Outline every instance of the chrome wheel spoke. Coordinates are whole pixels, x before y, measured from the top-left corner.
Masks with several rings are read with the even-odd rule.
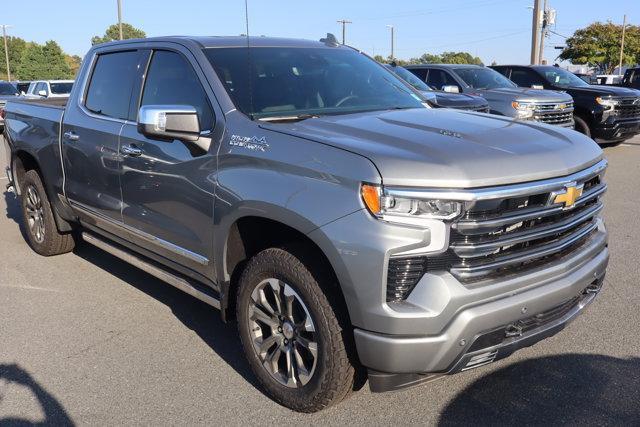
[[[279,321],[276,315],[269,314],[265,312],[262,306],[255,305],[255,306],[251,308],[250,319],[255,322],[258,321],[268,326],[273,330],[279,328]]]
[[[292,387],[299,387],[300,385],[297,376],[297,365],[295,357],[293,353],[293,349],[290,345],[285,351],[286,367],[287,386]]]
[[[293,349],[293,353],[295,357],[296,364],[298,376],[301,384],[304,385],[311,379],[311,373],[306,367],[303,359],[298,349],[299,342],[298,344],[297,340]]]
[[[296,343],[308,351],[314,359],[317,358],[318,349],[317,344],[316,342],[312,341],[309,340],[303,337],[300,336],[296,338]]]
[[[290,320],[294,322],[293,315],[293,306],[296,299],[296,295],[297,295],[289,285],[285,285],[284,290],[284,305],[283,303],[284,310],[283,315]]]
[[[282,352],[280,346],[276,346],[274,350],[269,354],[267,356],[264,360],[263,364],[272,375],[277,375],[279,370],[279,360],[281,356]]]

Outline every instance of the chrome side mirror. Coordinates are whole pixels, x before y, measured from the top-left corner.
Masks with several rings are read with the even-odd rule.
[[[454,85],[446,85],[441,87],[444,92],[453,93],[459,93],[460,91],[458,86]]]
[[[531,86],[532,89],[540,89],[540,90],[544,89],[544,86],[543,85],[533,84]]]
[[[37,94],[42,97],[47,97],[47,93],[46,90],[39,90]]]
[[[169,140],[175,139],[194,142],[198,140],[200,136],[200,125],[196,109],[192,106],[178,105],[147,105],[140,107],[138,118],[138,132],[148,137]]]

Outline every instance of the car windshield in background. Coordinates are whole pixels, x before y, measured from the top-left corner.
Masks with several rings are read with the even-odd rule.
[[[406,69],[402,67],[398,66],[385,65],[389,70],[393,72],[404,80],[416,89],[422,91],[433,91],[426,83],[421,80],[415,75]]]
[[[243,47],[205,49],[205,53],[238,109],[251,117],[259,119],[297,117],[393,109],[424,108],[418,95],[414,93],[398,78],[385,70],[365,55],[349,48],[321,48],[252,47],[249,52]]]
[[[472,88],[479,89],[492,89],[517,87],[514,83],[498,72],[492,69],[486,68],[477,68],[458,68],[454,70],[457,75],[464,80],[464,82]]]
[[[52,82],[51,84],[50,82],[51,92],[54,94],[70,94],[73,84],[74,83],[68,82],[57,82],[59,83]]]
[[[563,69],[556,67],[550,66],[548,67],[541,67],[537,68],[537,69],[549,83],[559,86],[563,87],[578,86],[588,86],[588,83],[587,83],[579,77],[572,73]]]
[[[15,87],[11,84],[7,83],[0,83],[0,95],[19,95],[19,93]]]

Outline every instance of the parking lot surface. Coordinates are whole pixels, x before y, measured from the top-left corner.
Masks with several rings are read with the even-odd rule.
[[[31,251],[21,236],[19,206],[12,194],[0,196],[0,423],[113,424],[258,424],[281,423],[346,424],[493,424],[497,423],[637,425],[640,419],[640,269],[638,245],[640,238],[640,136],[621,145],[604,149],[609,164],[605,217],[610,233],[611,261],[603,291],[590,308],[558,335],[494,364],[443,379],[423,386],[395,393],[371,394],[367,386],[339,405],[314,415],[298,414],[278,405],[260,392],[243,355],[234,324],[223,324],[214,309],[100,250],[82,243],[71,254],[45,259]],[[4,170],[4,150],[0,150],[0,170]],[[1,190],[7,181],[2,177]]]

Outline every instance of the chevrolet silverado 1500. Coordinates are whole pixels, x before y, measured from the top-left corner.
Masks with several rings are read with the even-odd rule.
[[[601,288],[608,260],[607,237],[601,216],[606,160],[595,142],[574,130],[473,112],[428,108],[414,89],[361,52],[328,40],[318,42],[260,37],[166,37],[99,44],[88,51],[66,107],[44,101],[9,101],[5,109],[9,188],[19,194],[28,244],[45,257],[70,251],[79,239],[92,244],[219,309],[224,319],[235,321],[247,360],[269,396],[295,410],[313,412],[340,401],[367,375],[372,391],[399,389],[486,364],[558,332],[593,300]]]

